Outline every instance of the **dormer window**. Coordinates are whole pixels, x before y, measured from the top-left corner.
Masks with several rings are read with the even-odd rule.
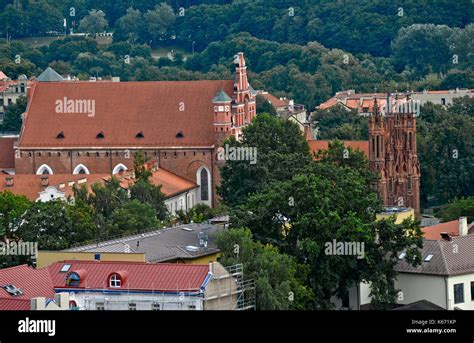
[[[66,285],[69,286],[78,286],[84,281],[86,272],[84,271],[86,270],[76,270],[78,271],[73,271],[68,274],[66,278]]]
[[[176,138],[184,138],[184,133],[181,131],[180,131],[176,134]]]
[[[109,274],[108,281],[107,281],[109,288],[118,288],[123,287],[126,282],[127,278],[127,272],[122,270],[123,271],[112,272],[114,273]]]
[[[59,139],[64,139],[65,137],[64,133],[62,130],[61,132],[57,134],[56,138]]]
[[[140,131],[136,134],[136,138],[144,138],[144,135],[142,131]]]
[[[109,282],[109,287],[114,288],[120,288],[121,286],[122,281],[120,276],[118,274],[114,274],[110,277]]]
[[[101,139],[105,138],[104,132],[102,131],[100,131],[96,136],[97,139]]]

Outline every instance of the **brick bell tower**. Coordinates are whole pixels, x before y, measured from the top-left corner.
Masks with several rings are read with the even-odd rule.
[[[256,115],[256,95],[248,82],[247,71],[244,55],[241,51],[238,54],[234,56],[235,74],[234,89],[234,101],[232,105],[232,110],[233,114],[232,119],[232,134],[238,139],[240,139],[242,134],[242,128],[249,124]]]
[[[369,119],[369,165],[370,169],[379,173],[380,179],[377,185],[378,194],[385,206],[395,206],[410,207],[414,209],[417,219],[420,214],[420,197],[419,193],[420,179],[420,165],[417,157],[416,138],[416,114],[412,103],[408,98],[404,106],[395,106],[389,93],[386,104],[381,110],[375,98],[374,109]]]

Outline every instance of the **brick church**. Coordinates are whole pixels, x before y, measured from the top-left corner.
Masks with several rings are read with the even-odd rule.
[[[385,205],[390,206],[410,207],[414,209],[416,216],[420,215],[420,165],[417,157],[416,138],[416,117],[410,106],[411,102],[407,101],[408,106],[391,106],[391,102],[387,100],[387,104],[380,109],[375,98],[372,113],[369,118],[369,169],[379,172],[380,178],[377,187],[378,194]]]
[[[363,152],[369,161],[369,168],[379,174],[380,178],[375,186],[378,194],[385,207],[406,207],[413,208],[416,216],[419,217],[420,211],[420,164],[417,156],[416,139],[416,113],[413,102],[409,98],[401,99],[390,94],[384,99],[366,99],[364,105],[368,114],[369,141],[343,141],[344,147]],[[307,129],[306,137],[311,151],[316,153],[320,150],[327,150],[330,141],[313,139]]]
[[[219,164],[216,160],[216,149],[230,136],[241,137],[242,128],[249,124],[256,115],[256,93],[249,84],[243,52],[235,56],[235,80],[141,82],[81,81],[63,81],[50,77],[47,82],[36,81],[28,93],[28,105],[19,139],[15,144],[15,175],[26,174],[114,174],[133,168],[134,154],[140,150],[153,161],[154,165],[200,185],[197,202],[214,206],[216,202],[216,186],[219,182]]]

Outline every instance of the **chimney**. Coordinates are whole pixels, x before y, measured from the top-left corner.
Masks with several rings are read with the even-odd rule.
[[[468,233],[467,217],[460,217],[459,220],[459,236],[466,236]]]
[[[41,178],[41,184],[44,188],[45,187],[49,185],[49,176],[45,175],[42,175]]]
[[[7,185],[5,186],[10,187],[14,185],[14,180],[12,176],[8,176],[5,178],[6,184]]]
[[[290,100],[289,101],[288,107],[290,112],[293,112],[294,110],[294,100],[292,99]]]

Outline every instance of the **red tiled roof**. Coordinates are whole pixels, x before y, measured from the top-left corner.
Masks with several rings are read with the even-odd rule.
[[[0,81],[0,92],[4,92],[6,90],[11,86],[17,83],[16,82],[16,81],[11,80],[9,81]]]
[[[13,146],[14,142],[18,140],[18,137],[0,137],[0,169],[14,169],[15,165],[15,160],[14,155],[15,157]]]
[[[441,233],[444,232],[450,234],[450,236],[459,236],[459,220],[454,220],[448,222],[437,224],[432,226],[424,227],[422,229],[424,238],[430,240],[441,240]]]
[[[319,109],[324,110],[329,108],[333,106],[337,103],[338,103],[338,99],[335,97],[333,97],[327,100],[327,101],[323,103],[318,106]]]
[[[259,95],[263,96],[263,97],[268,101],[276,108],[285,107],[288,105],[288,100],[282,100],[275,96],[269,93],[263,93]]]
[[[19,141],[19,148],[60,147],[176,147],[212,146],[214,142],[214,113],[212,99],[221,88],[229,95],[233,94],[233,80],[207,80],[203,81],[130,82],[72,82],[36,83],[28,109],[23,132]],[[90,117],[86,114],[72,114],[56,113],[56,101],[65,97],[69,100],[95,100],[95,116]],[[105,138],[101,139],[95,138],[100,131],[104,132]],[[66,137],[62,139],[55,138],[62,131]],[[176,134],[182,130],[184,138],[177,138]],[[136,136],[141,130],[145,138],[137,138]]]
[[[202,285],[209,271],[209,265],[203,265],[163,263],[155,264],[135,262],[84,261],[79,261],[74,260],[53,263],[48,268],[55,288],[78,288],[99,289],[108,288],[108,277],[115,272],[127,272],[127,281],[122,285],[122,289],[128,290],[181,292],[182,291],[198,291]],[[71,264],[69,272],[82,270],[83,278],[79,286],[66,286],[65,279],[66,273],[60,271],[64,263]]]
[[[66,193],[66,196],[73,195],[73,187],[68,185],[68,183],[74,181],[74,184],[81,185],[76,182],[82,179],[86,179],[89,186],[98,182],[104,182],[110,178],[110,174],[87,174],[89,175],[79,174],[75,175],[71,174],[56,174],[48,175],[48,186],[42,186],[42,181],[41,179],[42,175],[28,174],[20,174],[12,175],[0,174],[0,191],[4,191],[7,190],[18,195],[23,195],[32,201],[36,201],[39,197],[38,193],[44,190],[49,186],[55,186],[60,191]],[[13,177],[13,186],[6,186],[6,178]],[[59,184],[65,184],[65,188],[59,188]]]
[[[0,310],[30,310],[30,299],[36,297],[44,297],[53,298],[54,294],[54,291],[49,272],[47,269],[35,269],[25,264],[9,268],[0,269],[0,287],[9,284],[16,286],[24,293],[18,296],[12,296],[2,288],[0,288]]]
[[[161,168],[152,173],[150,180],[153,184],[158,185],[162,185],[161,191],[168,197],[181,193],[199,186],[195,183],[190,181],[170,172]]]
[[[366,157],[368,157],[369,153],[369,142],[367,141],[342,141],[342,142],[346,148],[350,147],[354,150],[359,150],[363,152]],[[327,140],[309,140],[308,143],[311,152],[314,153],[318,153],[319,150],[327,150],[331,141]]]
[[[0,80],[2,80],[6,78],[8,78],[8,77],[4,72],[0,71]]]

